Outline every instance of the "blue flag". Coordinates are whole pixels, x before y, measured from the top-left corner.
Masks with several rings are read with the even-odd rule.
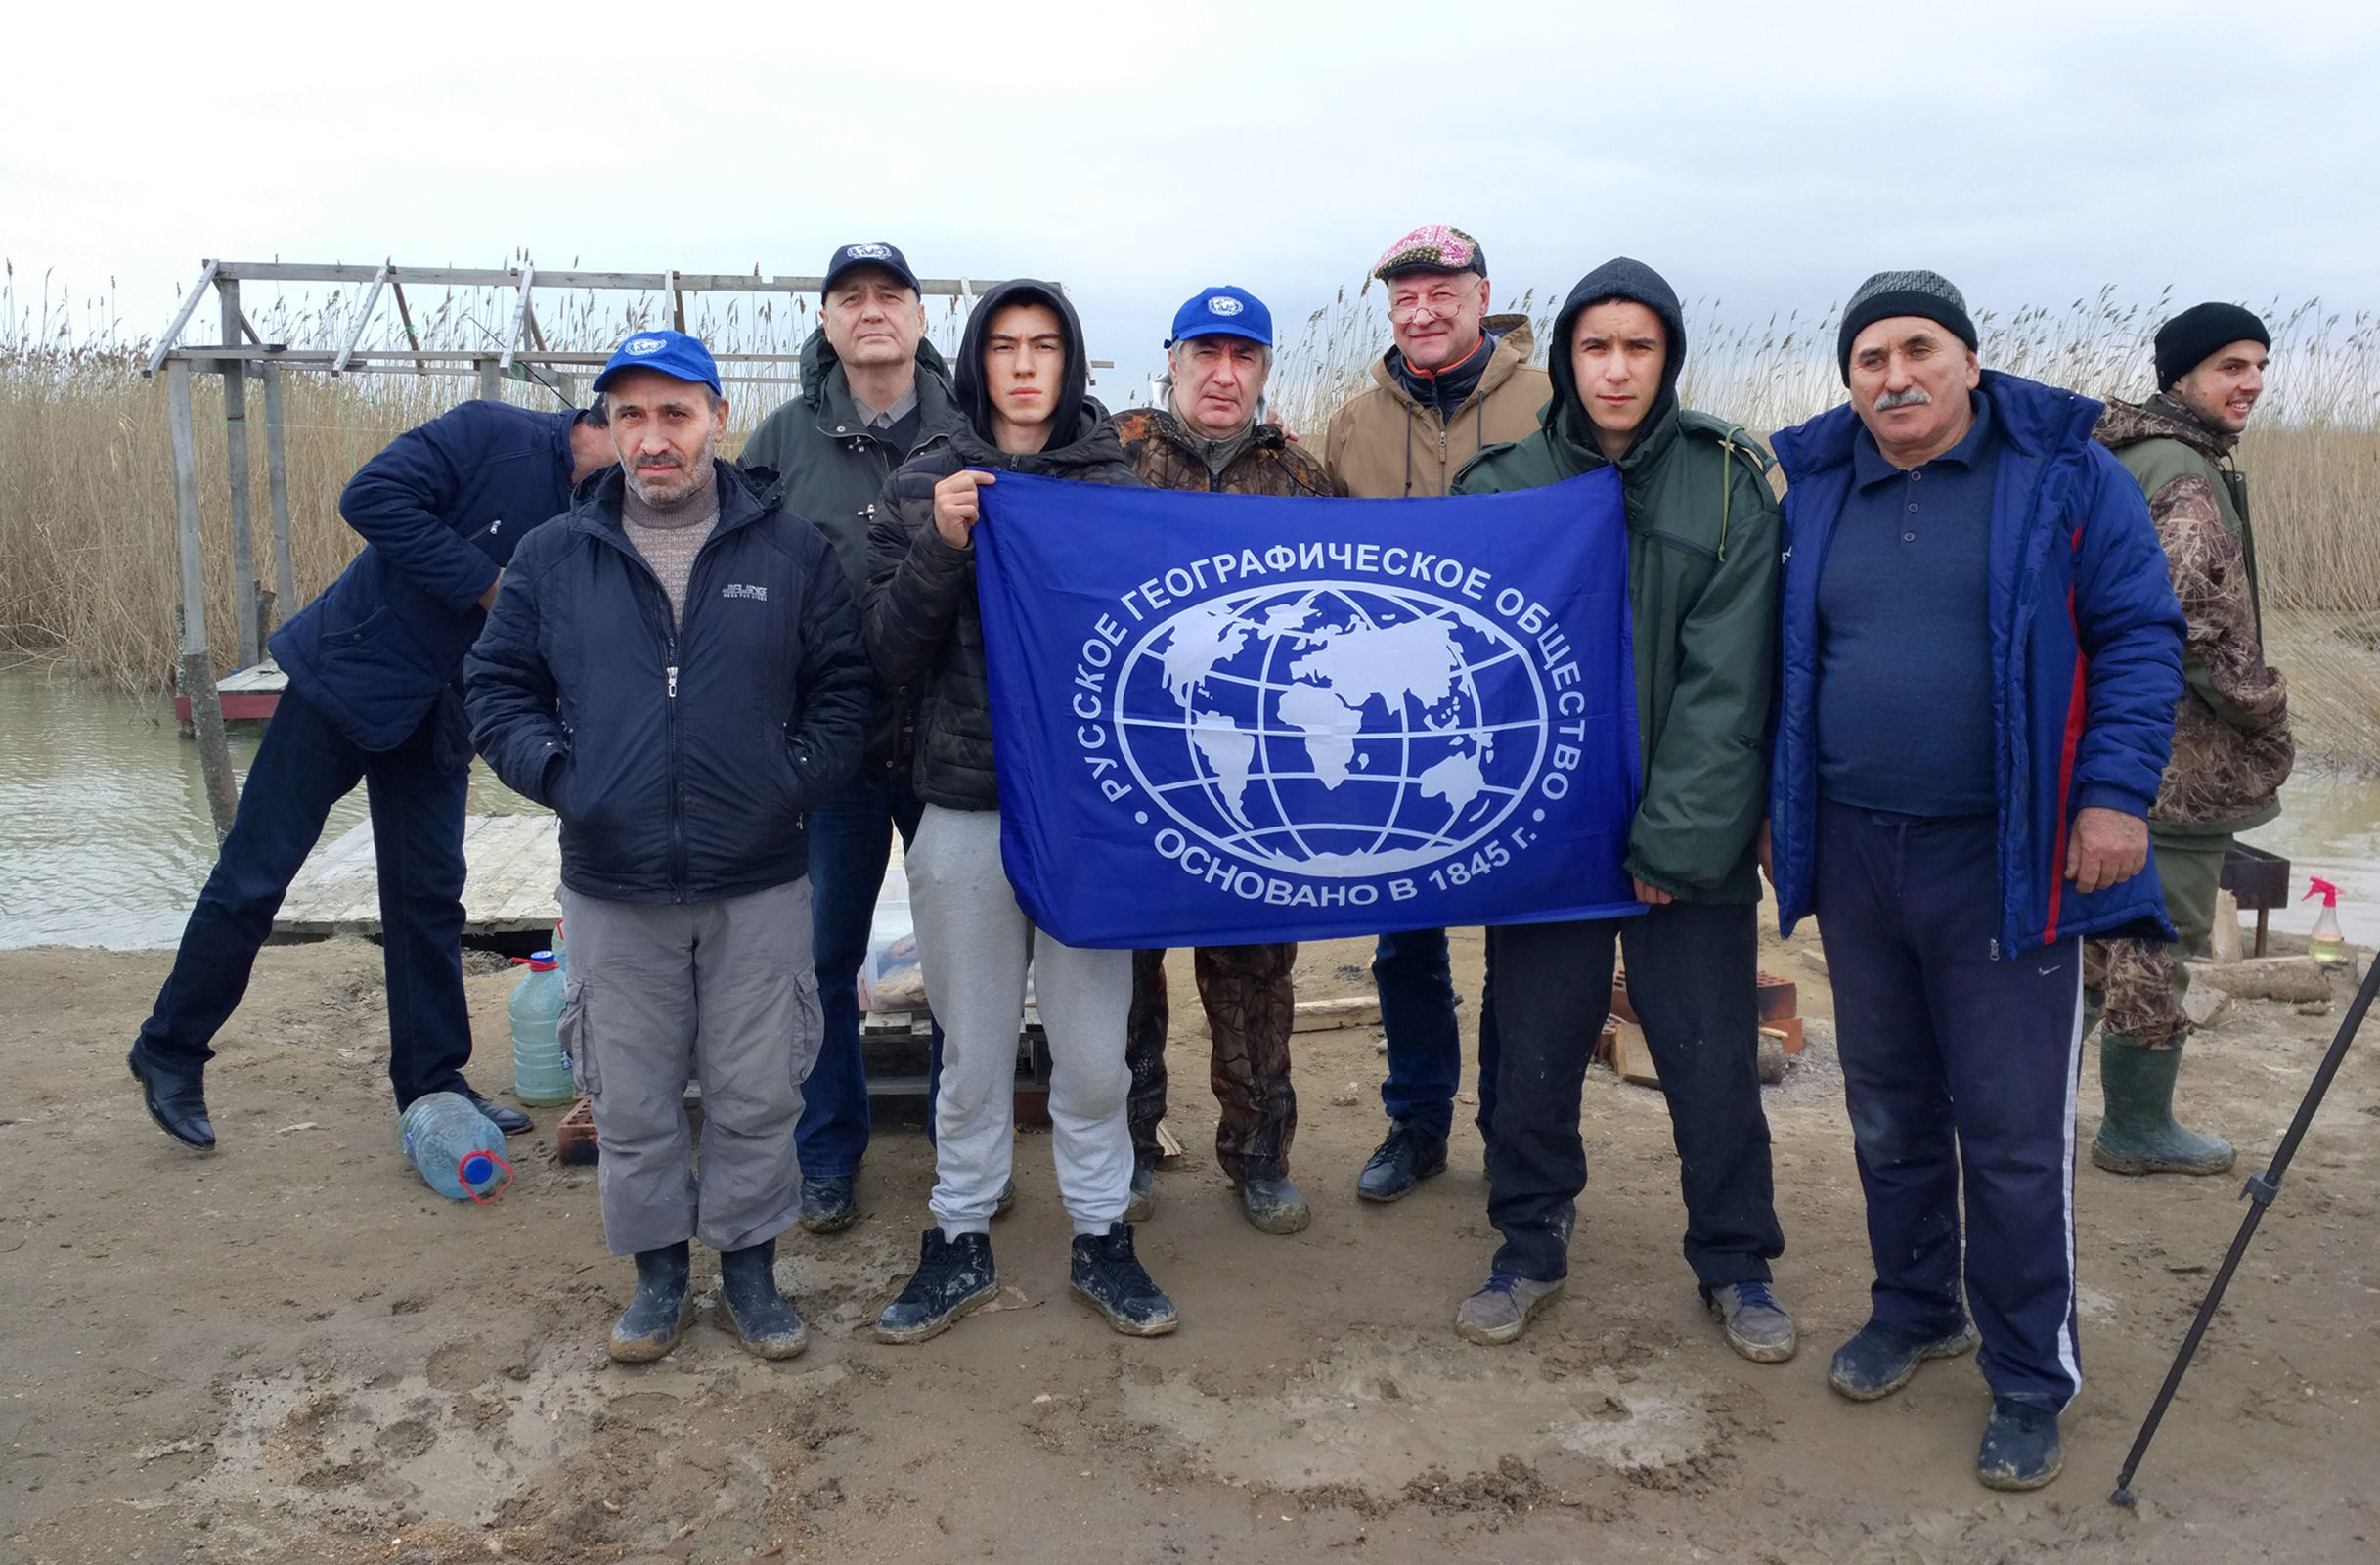
[[[1005,871],[1035,923],[1071,946],[1109,948],[1220,945],[1342,937],[1403,929],[1609,917],[1640,911],[1621,864],[1640,785],[1623,506],[1616,471],[1609,469],[1551,487],[1493,496],[1405,501],[1277,499],[1104,486],[1001,473],[983,495],[976,579],[990,671]]]

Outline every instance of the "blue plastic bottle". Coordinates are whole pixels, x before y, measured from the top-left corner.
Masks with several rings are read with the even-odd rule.
[[[558,1044],[557,1023],[563,1001],[562,978],[554,952],[534,953],[508,1003],[514,1060],[516,1096],[530,1105],[555,1105],[573,1102],[577,1096],[571,1071]]]
[[[505,1142],[503,1133],[465,1098],[454,1093],[434,1093],[416,1099],[400,1117],[400,1141],[405,1156],[433,1189],[451,1199],[491,1199],[508,1184],[511,1176],[501,1161]]]

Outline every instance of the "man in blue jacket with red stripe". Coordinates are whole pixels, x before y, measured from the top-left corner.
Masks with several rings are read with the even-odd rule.
[[[2182,678],[2182,618],[2139,487],[2091,435],[2101,405],[2069,392],[1979,369],[1976,332],[1957,288],[1931,271],[1872,276],[1847,305],[1837,349],[1851,403],[1775,437],[1785,473],[1782,699],[1772,775],[1773,872],[1784,927],[1816,913],[1834,990],[1840,1053],[1875,1268],[1871,1319],[1833,1358],[1829,1384],[1856,1402],[1897,1391],[1922,1363],[1976,1347],[1994,1401],[1977,1473],[1993,1489],[2034,1489],[2055,1477],[2062,1459],[2056,1417],[2079,1389],[2073,1191],[2083,937],[2167,927],[2144,823],[2165,767]]]
[[[289,679],[247,775],[233,827],[189,920],[173,968],[128,1057],[153,1119],[174,1139],[202,1151],[216,1144],[201,1087],[212,1039],[238,1005],[286,890],[319,839],[331,807],[363,781],[368,788],[377,866],[391,1043],[389,1069],[399,1109],[435,1091],[463,1093],[508,1135],[531,1127],[525,1113],[479,1098],[461,1075],[472,1050],[461,966],[463,836],[470,747],[458,676],[519,537],[568,508],[574,482],[616,461],[598,415],[537,412],[474,400],[399,436],[356,473],[340,495],[340,514],[367,545],[340,576],[271,637],[271,651]]]

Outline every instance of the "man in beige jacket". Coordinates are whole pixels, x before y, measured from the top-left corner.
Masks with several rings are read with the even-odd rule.
[[[1445,225],[1428,225],[1392,244],[1373,272],[1386,287],[1394,346],[1372,368],[1375,382],[1333,413],[1322,446],[1326,470],[1339,492],[1357,498],[1442,498],[1456,472],[1483,448],[1532,435],[1553,389],[1546,370],[1530,364],[1534,338],[1525,315],[1489,316],[1490,287],[1482,250],[1473,236]],[[1434,928],[1383,934],[1372,964],[1388,1042],[1388,1071],[1382,1095],[1391,1128],[1359,1178],[1358,1194],[1367,1201],[1392,1202],[1443,1168],[1461,1069],[1460,1033],[1445,930]],[[1481,1064],[1494,1052],[1492,1008],[1482,1007]]]

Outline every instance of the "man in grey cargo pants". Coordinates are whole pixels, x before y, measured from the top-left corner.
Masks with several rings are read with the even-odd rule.
[[[521,543],[466,668],[474,741],[507,784],[552,807],[561,819],[563,905],[572,950],[561,1033],[592,1100],[601,1155],[601,1206],[610,1250],[636,1256],[638,1292],[609,1336],[613,1359],[643,1363],[670,1352],[691,1319],[690,1238],[720,1252],[722,1316],[753,1353],[775,1360],[802,1351],[807,1330],[773,1283],[774,1241],[799,1216],[794,1135],[821,1029],[811,941],[806,811],[848,782],[859,759],[871,686],[853,592],[822,534],[714,452],[727,411],[712,357],[698,341],[670,331],[632,335],[599,378],[621,465]],[[698,1170],[681,1096],[690,1075],[701,1084],[704,1131]]]

